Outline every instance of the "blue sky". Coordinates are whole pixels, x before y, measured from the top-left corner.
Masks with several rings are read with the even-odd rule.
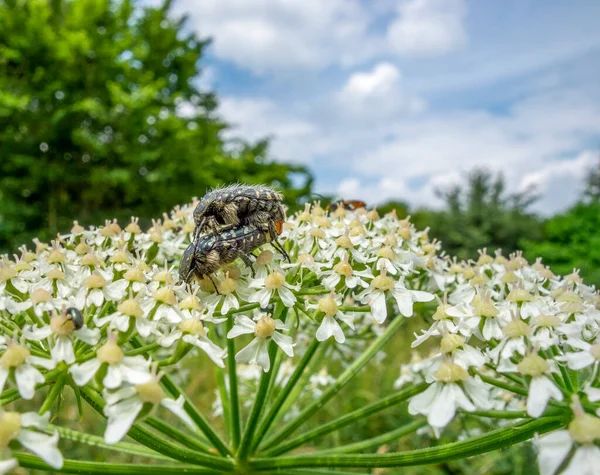
[[[200,36],[213,38],[201,84],[218,92],[221,102],[219,113],[234,126],[231,134],[249,138],[272,137],[272,154],[279,159],[308,165],[317,177],[316,191],[376,203],[391,199],[403,199],[414,205],[440,206],[433,190],[461,181],[466,171],[481,165],[504,173],[510,189],[516,191],[535,184],[542,197],[535,208],[546,214],[564,209],[579,196],[584,174],[600,157],[600,1],[502,0],[175,0],[174,15],[188,14],[189,24]]]

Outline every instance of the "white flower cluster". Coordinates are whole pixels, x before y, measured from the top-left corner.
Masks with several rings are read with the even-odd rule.
[[[430,426],[437,435],[454,417],[458,409],[468,412],[494,410],[525,411],[530,418],[540,418],[550,405],[568,411],[571,403],[573,421],[562,437],[563,450],[558,450],[557,433],[539,439],[540,447],[551,444],[553,448],[540,450],[540,470],[542,474],[555,474],[571,450],[585,450],[585,456],[573,456],[568,473],[595,473],[600,462],[600,450],[592,442],[600,440],[600,419],[584,411],[578,399],[579,395],[585,398],[587,410],[600,414],[600,382],[598,372],[600,357],[600,297],[595,289],[584,284],[576,271],[563,278],[556,276],[538,260],[530,265],[519,252],[505,258],[498,250],[494,257],[482,250],[477,262],[458,262],[447,259],[437,259],[430,271],[442,296],[430,320],[430,327],[414,337],[413,349],[428,340],[435,340],[437,349],[426,358],[416,357],[404,367],[396,386],[402,386],[409,382],[430,382],[426,391],[411,399],[409,413],[426,415]]]
[[[592,443],[600,437],[597,431],[583,439],[578,432],[600,420],[588,413],[600,399],[598,368],[600,345],[595,341],[600,325],[599,298],[594,289],[584,285],[576,273],[560,279],[538,262],[530,266],[521,255],[491,257],[483,251],[477,263],[458,263],[439,256],[440,244],[393,214],[380,217],[376,210],[351,212],[340,207],[330,215],[316,203],[285,222],[280,239],[292,259],[289,263],[267,245],[260,249],[252,270],[238,262],[224,267],[212,277],[218,288],[207,278],[188,285],[178,282],[178,263],[193,234],[192,204],[176,208],[144,233],[134,218],[123,230],[115,220],[87,230],[76,223],[68,236],[59,237],[49,245],[36,241],[35,253],[22,246],[20,256],[0,258],[0,390],[15,387],[23,399],[31,400],[40,387],[67,379],[102,396],[108,423],[104,439],[109,443],[119,442],[142,413],[159,404],[174,413],[193,431],[195,427],[183,408],[184,400],[166,397],[159,382],[163,372],[178,371],[178,363],[191,351],[200,351],[221,368],[234,343],[243,346],[235,355],[236,362],[256,365],[267,373],[273,365],[268,352],[272,341],[288,356],[315,338],[336,345],[343,357],[348,348],[362,349],[370,337],[379,334],[387,319],[413,316],[415,303],[428,302],[421,313],[431,325],[414,341],[413,348],[432,338],[439,342],[439,350],[404,367],[399,385],[426,381],[430,387],[410,400],[410,413],[427,415],[429,424],[438,434],[453,418],[457,411],[526,410],[530,417],[542,417],[549,404],[568,409],[572,394],[580,394],[583,404],[573,401],[573,422],[583,417],[587,422],[568,428],[569,451],[586,449],[585,460],[598,451]],[[14,438],[57,469],[63,464],[56,446],[58,438],[24,428],[44,429],[41,418],[0,410],[0,444],[5,448]],[[10,457],[0,464],[0,474],[15,464]],[[83,321],[76,322],[71,309],[78,309]],[[507,398],[511,386],[519,390]],[[36,444],[28,443],[34,433]],[[541,449],[540,467],[545,460]]]

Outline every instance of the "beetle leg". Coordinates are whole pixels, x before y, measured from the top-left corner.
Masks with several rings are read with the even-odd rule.
[[[248,268],[250,268],[252,275],[252,277],[255,277],[255,271],[253,267],[253,263],[252,261],[247,254],[241,253],[239,256]]]
[[[286,260],[291,263],[291,260],[289,255],[283,247],[277,240],[272,240],[271,244],[275,249],[283,255],[285,260]]]
[[[207,276],[213,285],[217,294],[217,295],[221,295],[218,289],[218,287],[216,283],[213,279],[211,275],[209,273]]]

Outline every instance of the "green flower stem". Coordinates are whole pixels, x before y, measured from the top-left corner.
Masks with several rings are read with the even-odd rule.
[[[565,387],[569,394],[572,394],[576,392],[576,384],[574,385],[570,375],[570,372],[565,363],[557,362],[557,365],[561,373],[562,377]],[[549,351],[553,357],[559,356],[560,352],[556,346],[552,346]]]
[[[330,293],[330,290],[322,286],[318,286],[313,288],[303,289],[293,292],[297,295],[321,295]]]
[[[158,437],[138,424],[134,424],[128,432],[128,436],[145,446],[170,458],[184,462],[224,471],[233,471],[234,467],[234,463],[229,459],[212,455],[194,452],[189,450],[180,448]],[[90,388],[85,386],[81,388],[81,393],[83,397],[99,414],[103,415],[104,401],[97,392]]]
[[[320,451],[312,455],[330,453],[352,453],[361,451],[371,449],[396,440],[404,436],[415,432],[419,429],[427,425],[427,420],[423,418],[383,434],[360,442],[342,446],[338,448],[330,450]]]
[[[347,454],[323,455],[305,455],[271,458],[257,458],[249,461],[248,465],[250,469],[257,471],[279,469],[309,467],[348,467],[357,468],[394,467],[420,465],[424,465],[474,456],[507,447],[529,439],[536,434],[544,434],[565,425],[566,419],[562,417],[542,418],[519,423],[503,428],[492,431],[482,436],[434,447],[403,452],[382,454],[363,454],[351,455]]]
[[[84,433],[54,425],[49,424],[44,432],[51,434],[57,431],[62,439],[70,440],[83,443],[87,445],[129,454],[144,457],[156,459],[172,461],[171,458],[153,451],[144,446],[130,443],[122,442],[114,444],[107,444],[102,437]]]
[[[243,464],[245,464],[250,451],[254,435],[260,415],[266,403],[270,380],[274,373],[272,367],[270,372],[262,373],[258,389],[246,426],[240,445],[236,454],[237,460]],[[270,361],[274,361],[278,348],[277,344],[272,339],[269,344],[268,353]]]
[[[224,314],[217,312],[214,313],[214,317],[226,317],[239,313],[243,313],[260,307],[260,303],[253,303],[245,305],[239,307],[238,309],[234,309]]]
[[[465,411],[465,414],[474,416],[490,418],[507,419],[527,419],[531,418],[526,411],[514,411],[492,410],[482,410],[480,411],[473,411],[469,412]]]
[[[196,474],[207,475],[220,473],[215,471],[196,467],[198,466],[180,464],[176,465],[136,464],[114,464],[103,462],[93,462],[69,460],[65,460],[60,473],[67,473],[87,475],[88,474],[108,475],[112,474],[127,475],[167,475]],[[19,461],[19,465],[24,468],[43,470],[47,472],[55,472],[57,471],[35,456],[30,454],[17,452],[12,455]]]
[[[160,419],[153,417],[144,418],[144,423],[166,435],[175,441],[178,442],[184,446],[195,450],[199,450],[206,453],[210,453],[211,448],[201,442],[196,438],[192,437]]]
[[[142,354],[148,353],[160,347],[161,346],[157,343],[153,343],[134,349],[125,352],[126,357],[127,356],[134,356]]]
[[[290,470],[285,472],[286,474],[295,475],[355,475],[360,474],[366,472],[359,472],[353,471],[351,472],[335,470],[319,469],[299,469],[297,470]],[[282,473],[280,472],[266,472],[269,473]]]
[[[276,418],[281,408],[296,385],[321,343],[315,338],[308,347],[305,353],[296,367],[293,373],[284,387],[280,392],[278,396],[272,405],[268,413],[262,421],[257,431],[257,435],[252,446],[252,450],[256,449]]]
[[[227,365],[229,385],[229,416],[231,428],[231,437],[233,449],[235,452],[239,445],[241,434],[240,411],[238,391],[237,368],[235,357],[236,352],[234,339],[230,339],[225,336],[227,340]],[[233,318],[229,317],[226,322],[226,326],[227,334],[233,327]]]
[[[485,382],[492,385],[523,396],[528,396],[528,390],[524,388],[518,387],[491,377],[485,375],[480,372],[476,371],[476,374]]]
[[[326,356],[327,352],[333,345],[332,341],[330,340],[321,343],[315,355],[310,362],[280,410],[271,426],[278,426],[285,415],[289,413],[300,396],[305,392],[305,388],[309,383],[312,374],[316,374],[325,361],[327,361]]]
[[[65,373],[61,373],[58,377],[54,385],[49,392],[47,396],[38,413],[41,415],[48,411],[59,396],[65,384],[66,377]]]
[[[371,307],[369,306],[341,306],[337,309],[343,312],[371,312]]]
[[[228,392],[226,383],[225,378],[225,373],[223,369],[218,366],[215,370],[216,379],[218,388],[219,396],[222,406],[223,417],[226,424],[227,436],[230,441],[232,440],[232,431],[233,433],[232,421],[230,415],[230,404]]]
[[[231,451],[202,414],[198,410],[180,388],[178,388],[168,375],[164,375],[161,379],[161,384],[172,397],[177,398],[181,395],[185,398],[184,409],[197,426],[204,434],[221,455],[226,456],[232,455]]]
[[[404,323],[405,319],[398,316],[390,322],[387,328],[362,354],[359,358],[355,360],[321,396],[321,397],[308,406],[294,419],[284,426],[281,430],[266,441],[263,447],[268,448],[272,447],[281,440],[285,440],[309,418],[313,415],[320,409],[332,398],[357,374],[361,371],[364,367],[389,340],[400,326]]]
[[[193,346],[187,343],[180,339],[174,353],[168,358],[164,360],[158,362],[158,367],[163,367],[172,365],[177,363],[185,356],[190,352]]]
[[[401,403],[424,391],[429,385],[424,383],[408,388],[386,397],[378,401],[344,415],[332,421],[307,432],[293,439],[266,451],[265,455],[270,456],[274,456],[291,450],[306,443],[306,442],[333,432],[356,421],[367,417],[378,412]]]

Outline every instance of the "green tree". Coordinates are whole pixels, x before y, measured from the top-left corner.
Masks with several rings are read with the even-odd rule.
[[[536,198],[532,190],[516,193],[506,193],[505,182],[501,174],[496,175],[485,169],[475,169],[467,175],[466,187],[455,186],[447,190],[438,192],[447,205],[442,212],[420,213],[419,224],[430,227],[430,236],[442,240],[444,248],[448,254],[462,259],[475,258],[479,249],[486,248],[490,250],[501,248],[505,254],[518,250],[520,239],[537,240],[541,234],[541,225],[538,218],[527,210]]]
[[[600,161],[599,159],[594,167],[590,169],[586,177],[585,183],[585,187],[583,195],[585,199],[586,198],[592,201],[600,201]]]
[[[544,223],[544,238],[539,242],[533,242],[525,239],[522,244],[527,258],[532,259],[542,256],[544,264],[549,264],[554,273],[565,275],[570,274],[574,268],[580,269],[580,274],[588,284],[600,285],[600,201],[595,201],[590,203],[580,202],[564,213],[550,218]]]
[[[266,141],[250,144],[240,141],[225,143],[221,136],[226,124],[215,115],[217,100],[213,93],[200,91],[196,85],[202,71],[200,64],[207,42],[186,31],[182,22],[168,16],[169,2],[160,7],[141,7],[132,0],[0,0],[0,250],[12,248],[37,234],[45,239],[70,229],[72,220],[77,219],[83,224],[100,223],[104,218],[115,217],[125,221],[130,216],[152,217],[205,192],[207,187],[238,181],[270,183],[283,190],[292,205],[309,194],[312,181],[306,169],[275,162],[268,158]]]

